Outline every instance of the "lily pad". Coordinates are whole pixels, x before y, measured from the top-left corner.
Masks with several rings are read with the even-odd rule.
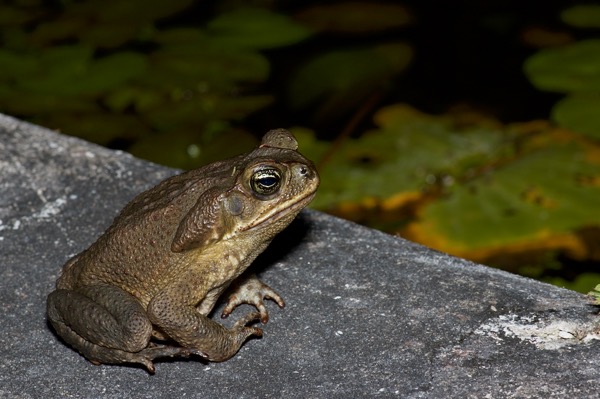
[[[411,16],[405,7],[399,4],[385,3],[379,3],[363,1],[351,1],[332,4],[320,4],[303,10],[294,16],[297,20],[318,31],[342,33],[368,33],[379,32],[401,27],[407,25],[411,20]]]
[[[138,112],[143,112],[149,109],[158,107],[168,101],[168,97],[157,88],[151,87],[144,87],[140,85],[131,85],[123,86],[121,85],[103,97],[102,104],[106,106],[111,110],[117,112],[126,112],[127,109],[132,109]]]
[[[87,0],[86,2],[75,5],[76,11],[79,15],[94,16],[99,20],[109,22],[123,22],[131,24],[132,21],[143,22],[150,22],[171,16],[183,10],[192,4],[195,0],[180,0],[158,1],[149,2],[144,0],[131,0],[120,2],[116,2],[108,8],[103,0]]]
[[[589,292],[590,297],[591,297],[593,302],[598,305],[600,305],[600,284],[599,284],[595,286],[593,290]]]
[[[146,80],[147,83],[164,86],[170,86],[196,87],[201,83],[227,90],[231,90],[237,82],[261,82],[267,79],[270,70],[268,60],[259,53],[245,50],[228,48],[220,48],[212,43],[200,42],[198,43],[164,47],[154,53],[149,57],[153,67]]]
[[[192,4],[194,0],[149,1],[135,0],[115,2],[108,6],[101,0],[88,0],[81,2],[62,2],[63,8],[61,13],[53,19],[39,23],[31,35],[32,42],[43,45],[59,41],[75,40],[81,43],[86,43],[94,47],[113,48],[139,38],[145,30],[150,29],[157,20],[168,17],[181,11]]]
[[[51,126],[45,123],[44,119],[39,119],[46,115],[90,113],[100,112],[98,104],[92,99],[86,99],[75,96],[67,96],[48,93],[37,93],[33,94],[21,90],[17,90],[13,87],[0,85],[0,106],[3,111],[15,115],[27,115],[31,121],[53,128],[60,128],[63,126],[57,125]]]
[[[327,115],[338,115],[354,107],[368,95],[379,87],[383,87],[390,79],[405,69],[412,57],[412,50],[406,43],[388,43],[378,46],[349,50],[328,52],[313,59],[303,65],[290,82],[287,97],[291,107],[297,109],[304,108],[319,101],[320,114]]]
[[[600,28],[600,5],[594,4],[580,4],[564,10],[561,14],[561,19],[566,23],[572,26],[580,28]]]
[[[558,102],[553,108],[552,113],[552,119],[562,126],[600,141],[600,92],[597,93],[579,94],[570,95]]]
[[[244,131],[231,129],[227,126],[219,126],[214,129],[210,126],[205,126],[201,129],[197,129],[195,133],[188,130],[170,131],[166,133],[149,135],[137,141],[130,150],[133,155],[159,163],[183,169],[193,169],[217,160],[222,160],[247,151],[256,144],[256,138]],[[211,134],[205,133],[212,130]]]
[[[26,66],[28,74],[14,84],[16,88],[30,93],[34,93],[71,96],[72,95],[94,96],[113,88],[142,73],[146,66],[145,58],[139,54],[127,52],[116,53],[99,59],[93,59],[91,48],[84,46],[65,46],[49,48],[38,57],[32,54],[20,55],[22,65]],[[13,67],[19,64],[12,62]]]
[[[109,145],[114,139],[125,140],[133,140],[149,133],[147,126],[140,121],[135,115],[113,114],[108,114],[104,112],[97,112],[95,113],[57,113],[53,115],[44,115],[44,122],[48,127],[59,129],[67,134],[80,137],[104,145]]]
[[[507,252],[529,248],[560,249],[570,251],[578,257],[585,257],[585,250],[575,237],[576,229],[600,224],[600,208],[597,204],[600,197],[600,185],[593,183],[600,180],[600,160],[596,157],[597,151],[578,141],[573,137],[571,141],[555,142],[522,155],[512,161],[490,171],[466,184],[453,187],[446,196],[424,206],[419,213],[419,220],[407,228],[406,233],[412,238],[443,251],[480,260],[499,251]]]
[[[10,26],[18,26],[26,23],[30,21],[35,19],[38,15],[40,10],[37,10],[33,7],[28,8],[24,7],[13,6],[6,4],[2,4],[2,8],[0,14],[0,25],[5,29]]]
[[[345,215],[343,208],[356,212],[356,207],[377,208],[389,211],[400,208],[408,202],[417,200],[426,195],[427,189],[456,180],[473,168],[509,152],[505,143],[508,133],[486,128],[476,128],[460,131],[453,130],[450,121],[422,114],[405,105],[394,105],[381,109],[374,117],[380,128],[369,132],[360,138],[347,140],[333,155],[324,166],[317,164],[322,177],[322,183],[314,207],[332,210],[336,213],[352,219],[352,214]],[[320,150],[317,146],[311,145],[307,151]]]
[[[182,130],[186,128],[193,132],[199,124],[212,120],[235,120],[246,116],[253,112],[270,104],[273,99],[269,96],[246,96],[237,98],[225,96],[217,93],[199,94],[176,101],[166,102],[154,108],[150,107],[142,111],[142,118],[155,129],[162,131]]]
[[[67,39],[76,37],[84,28],[88,27],[88,21],[84,18],[77,16],[62,15],[56,19],[51,19],[47,21],[43,21],[38,24],[32,32],[29,38],[34,43],[41,46],[45,46],[51,43],[56,42],[63,41]]]
[[[144,26],[138,26],[129,22],[125,23],[97,24],[92,26],[88,26],[81,29],[77,30],[76,34],[80,42],[86,44],[96,47],[105,48],[115,48],[121,46],[126,46],[129,41],[134,40],[140,35],[141,37]]]
[[[39,64],[38,60],[32,53],[22,52],[18,52],[10,50],[0,49],[0,81],[9,82],[12,87],[14,81],[18,81],[23,78],[27,77],[37,72]]]
[[[210,21],[207,27],[207,32],[218,45],[229,48],[269,49],[296,43],[310,37],[313,31],[295,22],[290,18],[284,15],[274,13],[266,9],[256,8],[242,8],[221,15]]]
[[[591,39],[578,42],[562,47],[543,50],[528,58],[525,64],[525,71],[528,77],[535,86],[542,90],[561,92],[583,92],[600,91],[600,39]]]

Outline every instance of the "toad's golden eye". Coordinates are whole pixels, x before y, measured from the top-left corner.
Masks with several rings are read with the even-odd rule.
[[[251,187],[254,192],[259,195],[270,195],[275,193],[279,190],[281,181],[281,174],[278,170],[273,168],[257,170],[252,176],[250,182]]]

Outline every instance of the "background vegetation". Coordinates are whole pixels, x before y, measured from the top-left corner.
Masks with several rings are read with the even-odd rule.
[[[589,291],[600,279],[600,6],[568,1],[459,1],[450,3],[430,1],[195,1],[191,0],[106,2],[98,0],[64,1],[14,0],[0,4],[0,111],[170,166],[188,169],[248,150],[268,128],[285,127],[295,131],[304,153],[317,162],[323,182],[314,207],[460,256],[583,291]]]

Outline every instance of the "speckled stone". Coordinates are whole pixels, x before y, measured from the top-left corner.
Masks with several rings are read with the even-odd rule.
[[[425,247],[314,211],[305,211],[271,246],[254,266],[264,280],[281,293],[288,305],[282,310],[268,303],[271,317],[263,338],[250,340],[233,359],[223,363],[207,363],[198,358],[158,362],[155,376],[141,368],[124,366],[94,366],[62,343],[46,323],[45,301],[65,260],[84,249],[109,225],[113,217],[134,195],[176,171],[0,115],[0,307],[1,311],[0,398],[357,398],[374,397],[425,398],[600,398],[600,316],[583,295],[441,254]],[[224,323],[229,324],[249,309],[241,307]]]

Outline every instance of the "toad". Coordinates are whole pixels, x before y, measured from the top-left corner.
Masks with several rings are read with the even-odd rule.
[[[279,129],[268,131],[259,147],[248,153],[171,177],[135,197],[121,212],[106,231],[89,248],[67,261],[47,302],[48,319],[58,334],[70,345],[95,364],[138,363],[154,373],[154,358],[199,355],[211,361],[224,361],[233,356],[250,336],[262,336],[262,329],[251,325],[255,321],[268,322],[268,314],[264,300],[271,299],[283,308],[284,302],[280,295],[253,276],[241,275],[251,263],[314,197],[320,181],[314,165],[297,151],[297,141],[287,130]],[[257,309],[241,318],[230,329],[208,317],[225,290],[234,282],[236,287],[224,309],[223,316],[227,316],[241,303],[251,304]]]

